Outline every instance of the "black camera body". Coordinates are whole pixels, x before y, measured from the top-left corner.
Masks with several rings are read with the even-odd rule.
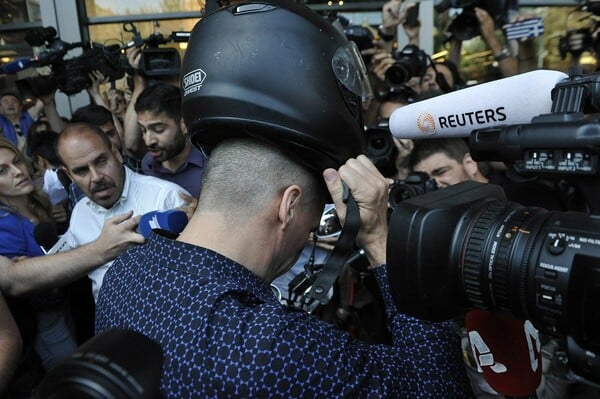
[[[428,174],[424,172],[418,172],[412,171],[405,179],[396,181],[390,186],[389,201],[390,208],[394,209],[400,202],[413,198],[438,189],[437,183],[434,179],[430,178]]]
[[[600,189],[598,185],[598,156],[600,152],[600,115],[600,73],[586,76],[572,76],[558,83],[552,91],[552,113],[534,117],[531,124],[504,126],[473,131],[470,137],[471,154],[476,161],[503,161],[522,173],[565,179],[580,186],[588,200],[591,214],[582,212],[556,212],[536,207],[527,207],[507,200],[500,186],[469,181],[397,202],[390,218],[387,248],[387,261],[393,297],[400,310],[416,317],[434,321],[448,320],[474,308],[510,314],[517,318],[530,320],[541,332],[565,339],[569,368],[584,381],[600,384],[600,236]]]
[[[25,38],[29,45],[37,47],[45,45],[46,49],[37,55],[34,66],[50,66],[57,86],[62,92],[68,95],[75,94],[91,86],[92,82],[88,75],[92,70],[97,70],[112,81],[123,77],[125,72],[124,68],[127,61],[120,52],[120,46],[104,46],[98,43],[66,43],[56,36],[56,30],[51,27],[32,29]],[[75,58],[63,59],[67,52],[75,48],[82,48],[83,53]]]
[[[125,31],[133,34],[132,40],[124,48],[135,47],[143,47],[139,67],[139,71],[144,75],[150,78],[168,76],[178,76],[181,65],[181,57],[177,49],[159,46],[172,42],[179,43],[189,41],[190,32],[176,31],[165,37],[160,33],[154,33],[143,39],[133,22],[123,23],[123,28]]]
[[[395,176],[397,172],[396,163],[396,159],[398,155],[398,150],[394,142],[393,137],[389,129],[389,119],[382,119],[378,121],[377,125],[367,128],[365,132],[365,154],[370,159],[383,176],[390,177]]]
[[[385,78],[388,85],[392,88],[397,88],[402,86],[406,83],[413,77],[423,76],[426,72],[429,58],[427,54],[416,46],[410,44],[399,50],[395,50],[392,54],[395,61],[385,72]]]
[[[125,73],[125,65],[126,59],[123,58],[118,45],[107,47],[94,42],[90,47],[84,48],[83,53],[77,57],[63,60],[52,65],[52,70],[57,83],[58,88],[67,95],[75,94],[92,86],[92,82],[88,75],[95,70],[99,71],[103,76],[112,81],[117,80],[123,77]]]

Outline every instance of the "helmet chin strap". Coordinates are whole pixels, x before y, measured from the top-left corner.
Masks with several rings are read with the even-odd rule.
[[[355,244],[361,223],[359,209],[357,204],[347,186],[343,184],[344,190],[343,200],[346,204],[347,209],[345,221],[339,237],[332,251],[323,268],[318,274],[316,279],[311,288],[309,294],[313,299],[318,301],[323,304],[328,301],[327,295],[341,271],[343,267],[349,260],[355,251]]]

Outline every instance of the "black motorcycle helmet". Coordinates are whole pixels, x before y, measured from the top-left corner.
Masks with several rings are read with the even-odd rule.
[[[210,147],[220,141],[232,136],[249,136],[269,142],[318,174],[328,167],[337,168],[348,159],[364,152],[364,138],[361,114],[362,102],[370,93],[366,70],[356,46],[328,21],[306,7],[287,1],[256,1],[238,3],[218,10],[204,17],[193,29],[182,65],[182,112],[192,143],[196,146]]]

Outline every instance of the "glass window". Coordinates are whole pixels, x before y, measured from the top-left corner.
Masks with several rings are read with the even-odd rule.
[[[525,41],[522,45],[531,45],[535,59],[534,63],[539,68],[567,71],[577,58],[586,71],[592,71],[596,69],[597,63],[593,52],[594,48],[599,47],[600,40],[596,38],[594,31],[600,26],[592,13],[580,11],[577,7],[556,6],[552,7],[520,7],[518,14],[521,18],[541,17],[543,22],[544,32],[541,36]],[[461,62],[460,69],[467,80],[476,81],[484,81],[489,79],[498,78],[497,64],[494,60],[494,56],[480,36],[463,41],[461,49]],[[438,26],[434,29],[435,39],[435,57],[440,58],[447,58],[452,44],[444,41],[444,28],[449,21],[441,21],[437,15]],[[500,29],[496,33],[500,42],[510,48],[511,44],[506,41]],[[518,43],[513,43],[516,50]],[[582,43],[582,48],[577,46]]]
[[[86,0],[85,4],[88,17],[94,17],[117,16],[143,14],[149,14],[199,11],[204,9],[205,0],[167,0],[159,1],[137,0]]]
[[[190,32],[199,19],[185,19],[181,20],[166,20],[153,22],[149,21],[137,22],[132,23],[144,39],[153,33],[160,32],[166,39],[173,31],[183,31]],[[114,44],[118,42],[122,43],[126,43],[133,39],[132,33],[125,31],[122,23],[118,24],[103,24],[89,25],[90,38],[94,41],[106,45]],[[176,43],[171,43],[169,46],[181,48],[184,47]]]
[[[32,27],[41,26],[40,8],[38,0],[1,0],[0,5],[0,61],[7,62],[16,57],[32,56],[32,49],[24,40],[27,29]]]

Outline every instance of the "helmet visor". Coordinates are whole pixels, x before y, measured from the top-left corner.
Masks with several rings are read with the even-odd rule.
[[[363,102],[369,101],[373,98],[373,94],[368,76],[368,72],[358,48],[355,43],[351,41],[337,49],[332,59],[332,66],[335,76],[342,85],[351,92],[361,98]]]

